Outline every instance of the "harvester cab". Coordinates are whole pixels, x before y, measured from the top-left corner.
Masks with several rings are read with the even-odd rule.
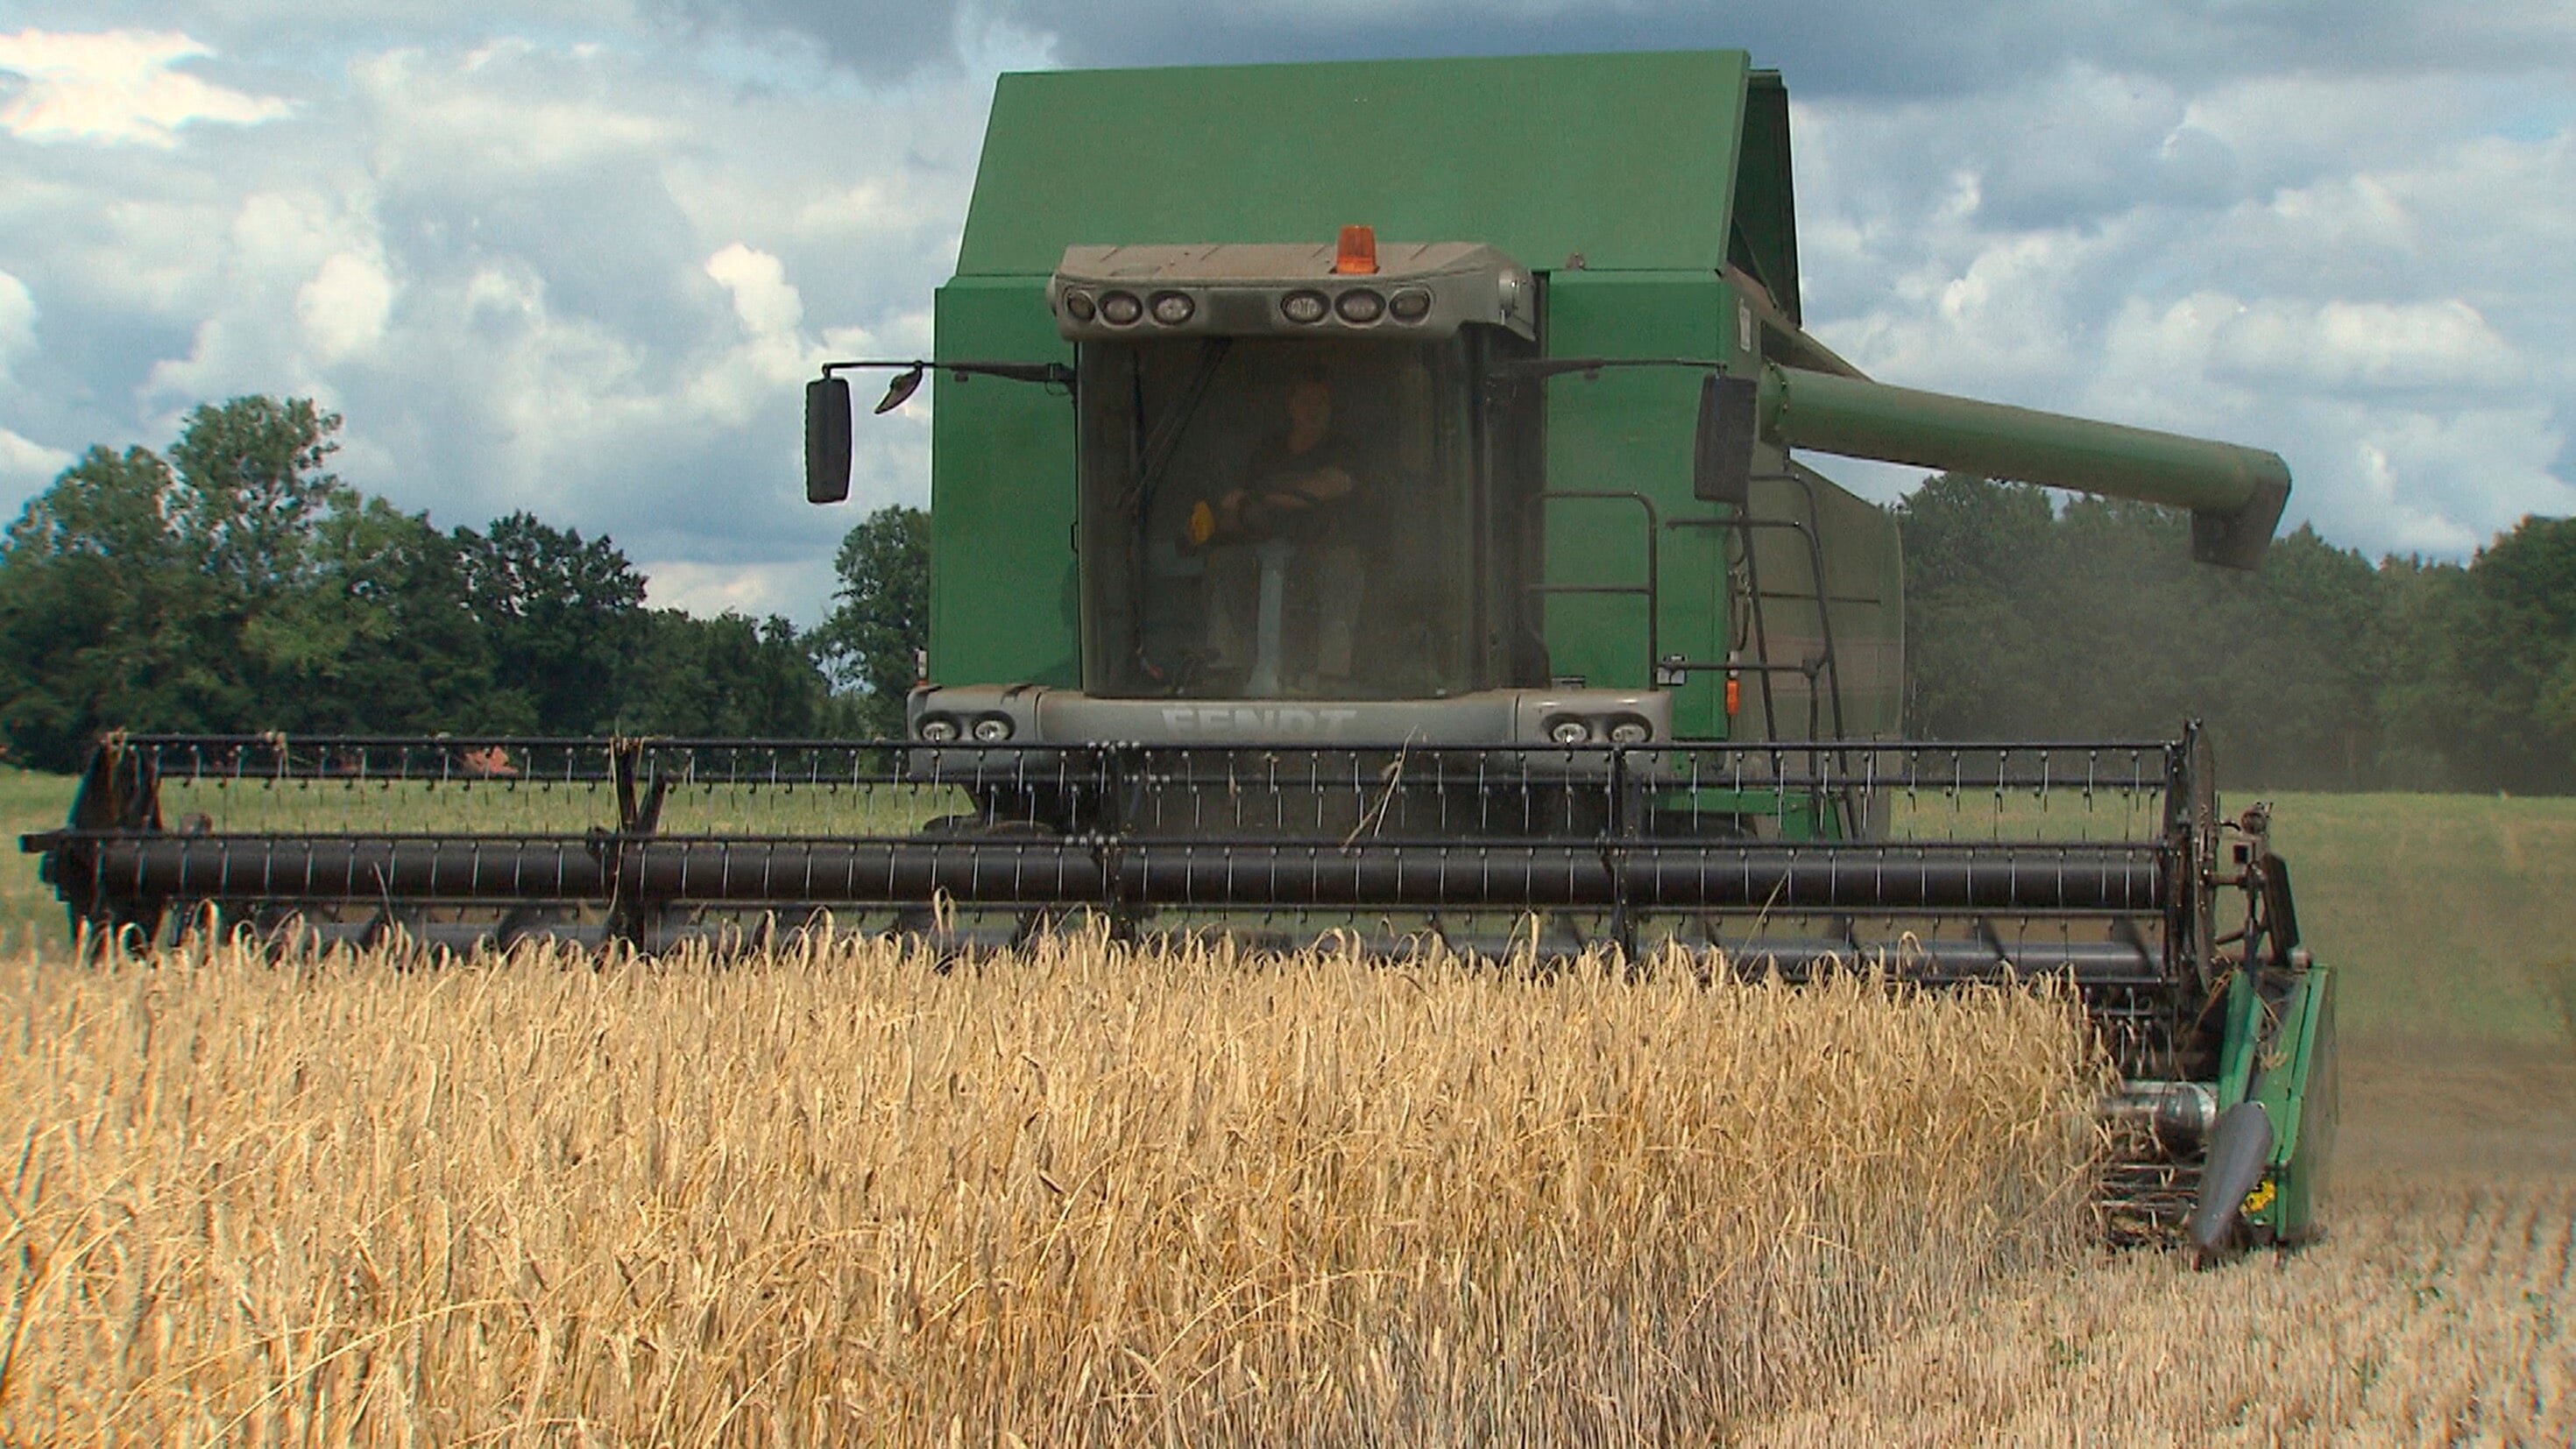
[[[1496,369],[1531,346],[1536,311],[1530,274],[1490,249],[1470,244],[1378,246],[1369,228],[1348,227],[1338,244],[1070,248],[1049,286],[1050,307],[1090,382],[1077,401],[1083,688],[1100,701],[1137,700],[1149,718],[1124,734],[1144,739],[1168,700],[1257,701],[1278,737],[1282,701],[1331,701],[1352,737],[1401,737],[1362,714],[1384,701],[1445,700],[1520,683],[1513,655],[1525,642],[1497,563],[1519,555],[1527,476],[1478,440],[1508,426]]]
[[[2082,1001],[2123,1084],[2105,1110],[2119,1146],[2100,1197],[2114,1232],[2185,1233],[2198,1248],[2309,1234],[2333,1123],[2331,971],[2307,958],[2262,813],[2221,814],[2206,741],[1913,743],[1903,736],[1902,567],[1893,517],[1808,466],[1821,453],[2045,483],[2187,508],[2204,561],[2256,567],[2290,488],[2281,459],[2259,450],[1873,382],[1802,327],[1786,89],[1739,51],[1007,75],[999,82],[955,275],[936,295],[934,358],[833,364],[807,391],[808,498],[848,497],[856,370],[892,368],[880,413],[931,390],[933,572],[928,666],[899,741],[126,738],[105,741],[67,829],[28,839],[80,927],[102,942],[162,939],[205,924],[305,941],[758,941],[800,927],[1018,935],[1080,912],[1127,933],[1210,931],[1299,944],[1334,930],[1384,948],[1551,954],[1603,947],[1697,971],[1882,971],[1924,987],[2057,977]]]

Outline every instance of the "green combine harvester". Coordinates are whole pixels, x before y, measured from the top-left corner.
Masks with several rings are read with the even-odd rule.
[[[2223,815],[2203,740],[1909,742],[1902,727],[1902,568],[1894,520],[1801,460],[1822,453],[2043,483],[2189,509],[2196,557],[2223,568],[2259,566],[2290,488],[2274,453],[1875,383],[1802,329],[1786,89],[1739,51],[1029,74],[1001,78],[955,276],[936,296],[936,359],[833,363],[808,389],[808,496],[832,504],[849,491],[854,371],[893,370],[880,413],[934,384],[932,641],[901,741],[116,737],[102,744],[67,828],[26,840],[91,940],[162,940],[209,922],[307,941],[755,943],[792,928],[924,931],[960,948],[1088,917],[1124,934],[1218,930],[1288,946],[1332,933],[1388,951],[1687,953],[1698,968],[1809,974],[1861,966],[1932,986],[2061,976],[2078,990],[2124,1080],[2105,1115],[2119,1148],[2102,1196],[2115,1235],[2185,1235],[2199,1253],[2310,1236],[2334,1123],[2331,973],[2307,957],[2263,810]]]

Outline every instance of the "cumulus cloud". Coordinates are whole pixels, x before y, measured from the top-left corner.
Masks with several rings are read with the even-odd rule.
[[[590,44],[494,40],[448,50],[413,46],[351,57],[341,82],[240,150],[193,137],[186,162],[130,147],[95,179],[51,149],[0,149],[0,262],[47,301],[45,350],[17,341],[34,314],[0,284],[0,373],[45,364],[17,425],[30,436],[161,443],[195,402],[255,391],[309,394],[346,414],[342,475],[451,524],[524,508],[597,534],[689,581],[663,586],[691,605],[777,608],[811,621],[829,607],[828,556],[852,517],[808,508],[799,485],[801,384],[824,356],[929,350],[928,300],[955,253],[989,79],[964,77],[890,98],[842,89],[774,90],[715,80],[681,56]],[[923,498],[927,482],[927,424],[918,416],[881,419],[859,440],[857,507]],[[33,486],[16,472],[0,475],[0,504],[14,506]]]
[[[316,395],[336,405],[341,388],[332,371],[381,339],[393,289],[384,269],[367,186],[354,184],[331,191],[298,184],[294,189],[254,192],[242,198],[218,234],[220,240],[191,289],[199,315],[187,353],[155,361],[141,392],[173,415],[198,400],[256,391],[289,391]]]
[[[1799,107],[1802,240],[1810,323],[1862,366],[1895,381],[2255,443],[2281,451],[2297,478],[2289,514],[2363,550],[2461,554],[2528,513],[2576,508],[2566,443],[2576,376],[2556,342],[2576,320],[2576,278],[2542,261],[2576,244],[2576,114],[2547,127],[2506,126],[2483,79],[2453,74],[2228,76],[2194,89],[2091,65],[2004,94],[1807,103]]]
[[[69,452],[35,443],[4,426],[0,426],[0,477],[10,478],[32,493],[75,461]]]
[[[180,129],[203,122],[248,125],[283,117],[293,108],[286,100],[228,89],[177,69],[184,62],[210,56],[213,50],[182,33],[122,30],[71,34],[30,29],[0,37],[0,70],[14,74],[19,82],[0,106],[0,128],[22,140],[127,143],[167,148],[178,145]]]
[[[35,349],[37,311],[33,297],[21,279],[5,271],[0,271],[0,379],[7,379],[14,361]]]
[[[381,257],[370,251],[345,251],[332,254],[296,293],[295,312],[305,341],[319,363],[334,364],[367,352],[382,339],[397,290]]]
[[[2259,379],[2280,379],[2318,389],[2475,387],[2512,381],[2526,371],[2515,350],[2472,306],[2455,297],[2404,303],[2334,299],[2319,303],[2277,298],[2237,304],[2208,342],[2220,369]]]
[[[798,290],[787,281],[784,265],[778,257],[736,241],[719,250],[705,262],[704,272],[728,293],[742,335],[738,344],[721,355],[701,374],[692,393],[712,415],[736,420],[760,413],[764,404],[799,385],[823,361],[825,348],[800,332],[804,309]]]
[[[684,559],[645,560],[637,565],[648,576],[647,603],[654,607],[678,609],[702,616],[731,612],[760,618],[775,614],[812,617],[816,610],[815,600],[828,600],[836,584],[828,558],[781,564],[726,566],[704,564]]]
[[[735,241],[711,256],[705,266],[706,272],[732,295],[735,312],[745,329],[755,336],[792,334],[802,320],[802,302],[795,289],[787,283],[783,266],[777,257]]]

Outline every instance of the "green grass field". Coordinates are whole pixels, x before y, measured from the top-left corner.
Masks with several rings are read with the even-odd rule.
[[[19,853],[18,838],[23,833],[59,826],[65,818],[76,781],[71,778],[0,768],[0,851],[6,858],[0,860],[0,953],[22,950],[34,942],[58,950],[65,936],[65,918],[49,887],[39,882],[35,858]]]
[[[2344,967],[2343,1029],[2356,1036],[2506,1042],[2531,1046],[2576,1041],[2576,799],[2399,794],[2331,795],[2299,794],[2274,798],[2275,848],[2291,862],[2300,925],[2317,959]],[[2230,796],[2230,805],[2248,804],[2251,796]]]
[[[2345,1030],[2357,1037],[2499,1042],[2530,1048],[2576,1038],[2576,800],[2434,795],[2294,795],[2274,798],[2276,845],[2292,863],[2302,928],[2317,958],[2343,968]],[[61,777],[0,770],[0,822],[7,826],[8,859],[0,864],[0,949],[22,949],[32,940],[59,951],[64,936],[60,908],[36,877],[33,859],[16,853],[16,835],[62,821],[74,782]],[[506,809],[507,796],[482,801]]]

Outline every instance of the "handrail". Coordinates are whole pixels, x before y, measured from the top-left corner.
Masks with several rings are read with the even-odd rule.
[[[1820,675],[1831,671],[1830,700],[1835,737],[1848,737],[1841,685],[1840,663],[1831,618],[1831,594],[1820,540],[1810,520],[1755,518],[1741,510],[1719,517],[1674,519],[1668,526],[1675,528],[1728,528],[1744,533],[1746,566],[1761,663],[1691,661],[1681,657],[1658,661],[1659,670],[1676,673],[1740,670],[1763,675],[1766,726],[1777,740],[1778,720],[1768,681],[1769,673],[1796,671],[1810,680],[1808,740],[1819,739],[1819,702],[1815,685]],[[1750,533],[1763,527],[1797,531],[1807,546],[1824,651],[1811,662],[1792,664],[1770,661],[1766,621],[1762,614],[1757,560]],[[1757,475],[1757,481],[1784,481],[1797,484],[1806,500],[1811,521],[1819,514],[1812,481],[1794,472]]]
[[[1638,595],[1646,600],[1646,681],[1651,685],[1661,656],[1659,628],[1660,612],[1659,515],[1651,498],[1641,492],[1608,490],[1542,490],[1537,496],[1542,505],[1551,500],[1578,501],[1626,501],[1636,503],[1645,514],[1646,567],[1643,585],[1537,583],[1527,586],[1528,595],[1570,594],[1575,595]]]

